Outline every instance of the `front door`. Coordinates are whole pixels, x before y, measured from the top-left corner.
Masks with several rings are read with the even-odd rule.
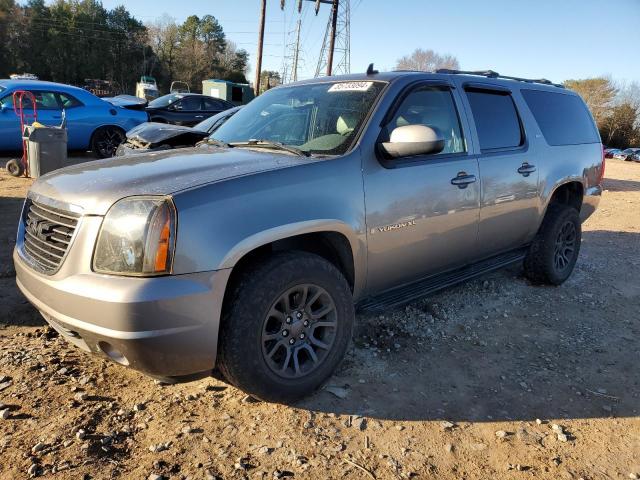
[[[456,106],[457,94],[449,86],[425,82],[411,88],[394,111],[387,116],[388,121],[381,136],[388,136],[395,127],[420,123],[437,129],[445,136],[445,149],[437,154],[423,155],[394,160],[365,160],[364,188],[365,192],[368,253],[367,291],[371,294],[466,264],[476,256],[480,193],[480,177],[477,160],[467,149],[468,128],[466,121],[462,121]]]
[[[57,93],[52,91],[32,91],[32,92],[36,99],[38,122],[47,126],[60,126],[62,121],[62,108],[59,102],[59,98]]]
[[[202,101],[200,96],[192,95],[183,98],[169,107],[171,123],[184,126],[192,126],[198,123],[208,117],[202,109]]]
[[[20,129],[20,121],[19,116],[15,114],[13,103],[13,94],[9,93],[0,100],[2,107],[0,110],[0,150],[22,150],[22,139]],[[62,120],[62,110],[56,93],[49,91],[31,91],[36,100],[38,122],[47,126],[56,126],[60,124]],[[32,114],[33,112],[29,98],[26,95],[23,99],[23,104],[26,114],[31,115],[28,119],[28,124],[33,121]]]
[[[465,87],[465,95],[473,117],[478,139],[479,150],[477,151],[482,182],[481,189],[481,204],[478,240],[480,257],[487,257],[519,247],[526,243],[536,231],[539,214],[538,171],[530,151],[523,124],[512,95],[508,90],[498,89],[478,85]]]
[[[0,99],[0,151],[13,151],[22,150],[22,144],[20,128],[20,122],[18,116],[15,114],[13,104],[12,91]]]

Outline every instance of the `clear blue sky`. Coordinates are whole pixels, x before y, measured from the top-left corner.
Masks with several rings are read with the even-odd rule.
[[[419,47],[455,55],[464,69],[492,69],[504,74],[535,78],[544,77],[557,82],[572,78],[609,75],[616,80],[640,81],[640,0],[453,0],[351,0],[351,71],[364,71],[371,61],[381,70],[393,69],[397,59]],[[249,52],[253,71],[255,60],[259,6],[259,0],[137,0],[133,1],[103,0],[104,7],[110,8],[125,3],[133,15],[144,22],[151,21],[165,13],[181,21],[191,14],[201,15],[210,14],[218,18],[229,38]],[[297,0],[287,0],[286,11],[279,9],[280,0],[267,0],[267,22],[263,68],[281,71],[284,46],[294,41]],[[314,2],[305,1],[302,29],[303,62],[300,73],[301,78],[313,76],[330,9],[328,5],[323,5],[317,18],[313,12]]]

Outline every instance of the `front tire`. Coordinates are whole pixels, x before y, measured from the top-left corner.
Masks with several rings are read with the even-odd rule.
[[[341,362],[351,339],[354,321],[354,309],[352,296],[348,283],[336,267],[321,257],[303,252],[287,252],[270,256],[248,271],[238,280],[223,315],[219,346],[218,367],[226,379],[236,387],[262,400],[288,403],[299,399],[311,393],[323,384]]]
[[[559,285],[566,281],[572,272],[578,257],[581,243],[581,225],[578,212],[575,208],[560,204],[552,204],[548,208],[540,230],[534,240],[524,261],[524,271],[526,276],[535,283]]]
[[[93,151],[97,158],[109,158],[114,156],[118,147],[126,140],[126,135],[119,127],[101,127],[94,132],[91,142],[91,150]]]

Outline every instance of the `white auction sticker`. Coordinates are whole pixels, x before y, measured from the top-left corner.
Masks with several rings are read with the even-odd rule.
[[[333,85],[329,88],[328,92],[356,91],[367,91],[371,86],[374,82],[369,82],[363,81],[365,82],[345,82],[337,83]]]

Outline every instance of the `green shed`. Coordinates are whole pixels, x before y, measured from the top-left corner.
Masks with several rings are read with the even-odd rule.
[[[243,105],[254,99],[254,93],[252,88],[247,84],[235,83],[230,81],[214,79],[209,79],[202,82],[203,87],[202,90],[202,94],[222,99],[233,103],[236,105]]]

